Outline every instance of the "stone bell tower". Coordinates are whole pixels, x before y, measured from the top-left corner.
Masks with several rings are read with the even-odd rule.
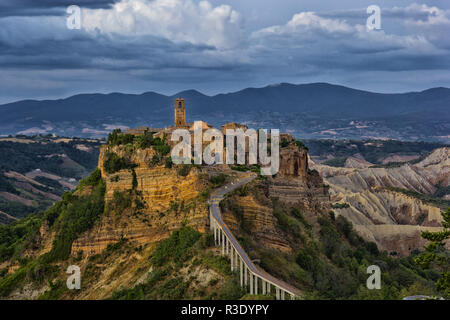
[[[186,126],[185,113],[185,100],[181,98],[177,98],[176,100],[175,98],[174,111],[174,126],[178,128]]]

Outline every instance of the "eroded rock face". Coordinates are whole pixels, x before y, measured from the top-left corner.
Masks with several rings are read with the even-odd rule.
[[[318,164],[312,163],[311,167],[319,171],[321,176],[328,181],[326,182],[335,185],[338,191],[345,190],[349,190],[353,192],[358,192],[376,186],[393,187],[402,188],[422,193],[433,194],[436,190],[436,186],[439,182],[443,186],[449,186],[450,166],[450,148],[438,148],[422,161],[416,164],[410,164],[406,163],[402,166],[389,168],[371,168],[367,167],[359,168],[339,168]]]
[[[306,181],[307,174],[308,168],[308,162],[307,153],[305,149],[299,149],[296,145],[291,144],[286,148],[280,148],[280,167],[277,176],[282,177],[299,177],[300,180]]]
[[[382,225],[354,225],[356,231],[362,236],[368,240],[376,243],[379,248],[387,251],[391,254],[402,256],[409,255],[414,249],[423,249],[428,242],[420,236],[422,231],[430,231],[434,232],[439,231],[443,228],[437,227],[428,227],[409,225],[402,225],[384,224]]]
[[[368,240],[376,242],[380,249],[396,253],[403,256],[408,254],[415,249],[422,249],[427,242],[422,239],[420,231],[427,230],[439,231],[442,219],[440,212],[440,208],[399,192],[392,191],[391,186],[427,194],[433,194],[436,190],[436,184],[441,182],[441,186],[448,186],[450,170],[450,148],[441,148],[432,152],[427,158],[416,164],[410,164],[406,163],[402,166],[389,168],[337,168],[314,163],[312,167],[319,171],[325,182],[330,185],[330,196],[332,202],[349,203],[349,208],[333,209],[337,214],[341,214],[351,221],[358,232]]]
[[[255,239],[266,248],[278,249],[285,252],[289,252],[292,250],[288,243],[281,235],[276,228],[277,222],[272,210],[269,206],[264,206],[258,203],[250,194],[244,197],[235,198],[236,204],[242,211],[242,218],[247,224],[247,228],[251,229],[251,232]],[[227,225],[235,235],[239,235],[239,227],[237,217],[229,211],[224,211],[223,214],[224,220]]]
[[[127,208],[123,212],[111,211],[106,210],[100,221],[90,230],[78,238],[72,245],[72,254],[80,251],[91,254],[100,252],[109,244],[117,242],[123,237],[143,244],[159,241],[169,236],[172,231],[179,228],[184,220],[194,228],[202,232],[207,231],[209,223],[209,212],[205,200],[199,196],[204,188],[204,182],[199,171],[193,167],[186,177],[178,175],[176,168],[169,169],[161,165],[154,166],[149,164],[154,154],[152,149],[141,149],[131,152],[125,148],[113,147],[103,147],[100,152],[99,161],[99,167],[106,182],[105,207],[111,206],[115,192],[126,194],[132,190],[133,175],[131,170],[122,170],[113,174],[107,174],[102,166],[106,153],[112,151],[121,156],[126,156],[138,166],[134,169],[138,183],[137,188],[133,192],[131,208]],[[143,203],[144,208],[137,208],[135,198]]]
[[[268,177],[266,182],[253,183],[251,187],[253,192],[249,192],[246,196],[234,196],[231,201],[239,208],[240,214],[227,209],[223,210],[224,220],[233,232],[239,237],[240,230],[251,234],[252,238],[259,243],[260,247],[275,249],[289,253],[293,250],[286,238],[286,234],[279,228],[279,222],[275,215],[271,200],[277,199],[288,206],[301,207],[304,213],[308,212],[313,217],[319,212],[329,208],[329,199],[328,188],[324,186],[322,179],[317,171],[308,170],[308,157],[306,149],[300,149],[294,143],[288,146],[280,149],[280,169],[275,177]],[[245,222],[245,227],[240,223]]]
[[[308,165],[308,157],[306,149],[300,149],[296,146],[292,144],[285,148],[280,149],[280,169],[278,174],[274,177],[269,177],[269,196],[278,198],[280,201],[292,203],[299,203],[312,210],[319,210],[328,204],[329,199],[327,187],[324,186],[323,181],[318,172],[309,170]]]

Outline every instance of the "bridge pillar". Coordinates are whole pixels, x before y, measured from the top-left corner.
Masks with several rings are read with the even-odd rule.
[[[243,273],[243,262],[241,258],[239,256],[239,260],[240,276],[240,284],[242,288],[244,286],[243,279],[244,274]]]
[[[210,208],[209,212],[210,210],[209,219],[210,227],[210,231],[212,231],[213,227],[213,223],[212,212]]]
[[[246,265],[245,264],[244,273],[244,283],[247,288],[248,282],[248,270]]]
[[[251,272],[249,272],[249,276],[250,288],[250,294],[253,295],[254,293],[253,286],[254,288],[254,283],[253,276]]]
[[[226,254],[225,253],[225,239],[224,239],[225,237],[223,231],[221,230],[222,246],[222,255]]]
[[[234,269],[234,249],[235,248],[231,247],[230,254],[231,270],[233,273]]]

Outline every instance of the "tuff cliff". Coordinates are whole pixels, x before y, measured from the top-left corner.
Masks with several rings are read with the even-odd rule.
[[[274,215],[271,206],[260,203],[254,194],[250,194],[246,193],[245,196],[232,198],[233,204],[224,208],[223,213],[224,221],[234,234],[240,236],[243,231],[251,232],[252,235],[257,239],[260,244],[266,248],[276,249],[285,252],[292,252],[292,250],[282,233],[278,230],[277,225],[278,221]]]
[[[280,166],[279,171],[275,176],[259,179],[253,182],[247,187],[242,188],[236,192],[224,203],[223,208],[224,219],[234,233],[240,236],[248,233],[260,246],[269,249],[275,249],[287,253],[293,253],[298,247],[288,240],[294,235],[280,229],[280,217],[276,212],[279,206],[298,209],[309,221],[314,221],[322,214],[328,212],[330,207],[328,190],[318,172],[309,169],[307,149],[296,144],[293,141],[280,149]]]
[[[106,206],[105,213],[99,222],[73,242],[72,253],[80,251],[91,254],[99,252],[106,248],[108,244],[114,243],[124,238],[143,244],[156,242],[168,237],[172,231],[179,228],[183,222],[201,232],[205,232],[209,224],[209,213],[205,197],[200,196],[205,189],[207,181],[198,168],[191,168],[186,176],[179,175],[179,167],[166,168],[164,164],[151,164],[155,152],[152,148],[131,150],[126,146],[105,146],[100,149],[99,164],[103,179],[106,183],[105,202]],[[113,153],[135,165],[133,169],[123,169],[113,173],[107,173],[104,167],[106,158],[109,153]],[[115,207],[116,198],[126,197],[125,201],[131,200],[130,206],[121,210]],[[133,187],[133,178],[137,184]]]
[[[307,149],[299,147],[295,143],[291,143],[286,147],[280,149],[280,168],[278,173],[273,177],[269,177],[269,196],[273,198],[277,198],[282,201],[300,205],[310,210],[318,210],[326,206],[329,199],[328,188],[323,183],[323,181],[317,171],[310,170],[308,164],[308,158]]]

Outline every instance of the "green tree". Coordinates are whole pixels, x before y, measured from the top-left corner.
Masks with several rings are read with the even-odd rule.
[[[135,171],[133,167],[132,172],[132,189],[135,190],[138,186],[137,176]]]
[[[450,255],[449,251],[445,249],[445,241],[450,238],[450,206],[446,211],[442,213],[443,219],[442,226],[443,224],[443,230],[438,232],[432,232],[428,231],[422,232],[422,237],[430,242],[425,248],[425,252],[420,254],[415,260],[416,263],[423,268],[427,269],[432,268],[438,271],[440,275],[435,284],[437,290],[443,294],[446,299],[450,298]]]

